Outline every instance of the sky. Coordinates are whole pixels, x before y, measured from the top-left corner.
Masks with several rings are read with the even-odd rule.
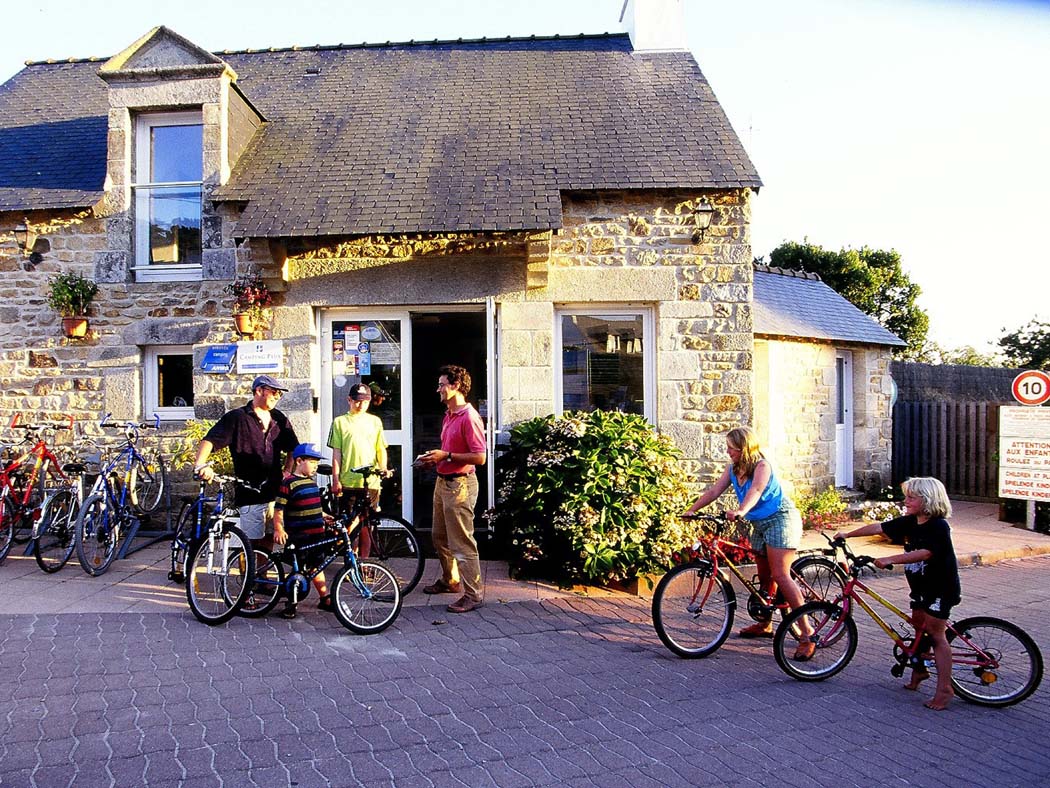
[[[984,352],[995,350],[998,338],[1034,319],[1050,319],[1050,0],[685,0],[687,44],[715,91],[765,183],[755,201],[752,232],[754,254],[761,257],[785,240],[812,242],[831,249],[868,247],[900,251],[904,269],[923,290],[918,303],[930,316],[930,338],[948,349],[971,345]],[[25,61],[113,55],[160,23],[211,51],[302,45],[513,36],[619,32],[622,0],[306,0],[250,0],[155,2],[148,0],[24,0],[3,9],[7,34],[0,52],[0,81],[15,75]]]

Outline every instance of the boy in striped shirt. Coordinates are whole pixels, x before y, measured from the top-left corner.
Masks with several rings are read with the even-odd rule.
[[[309,548],[310,543],[325,538],[325,517],[322,509],[320,491],[315,480],[319,461],[324,457],[314,443],[301,443],[292,451],[293,465],[292,473],[283,478],[276,498],[273,521],[274,529],[274,542],[280,545],[293,544],[297,548],[305,569],[311,560],[304,548]],[[333,611],[333,605],[324,574],[320,572],[313,579],[313,584],[320,597],[318,608],[323,611]],[[296,605],[289,601],[280,615],[285,619],[296,618]]]

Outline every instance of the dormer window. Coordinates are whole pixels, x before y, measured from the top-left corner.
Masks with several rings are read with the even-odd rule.
[[[201,229],[203,166],[203,128],[201,112],[139,114],[135,127],[135,168],[133,188],[135,211],[135,269],[137,281],[201,280],[202,238]]]

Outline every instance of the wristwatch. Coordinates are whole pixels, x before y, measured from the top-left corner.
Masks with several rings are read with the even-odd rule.
[[[452,462],[452,452],[448,451],[447,454],[446,461]]]

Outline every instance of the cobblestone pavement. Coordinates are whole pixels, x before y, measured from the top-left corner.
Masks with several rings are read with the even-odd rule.
[[[490,604],[475,613],[456,617],[434,607],[408,607],[389,631],[369,638],[350,635],[331,617],[310,608],[296,621],[239,619],[214,629],[199,624],[187,611],[0,615],[0,671],[7,689],[0,701],[0,786],[345,786],[436,786],[937,785],[1046,785],[1050,779],[1050,681],[1017,707],[994,711],[957,700],[946,713],[930,712],[891,675],[887,641],[862,617],[859,652],[845,672],[823,683],[809,684],[791,681],[775,665],[768,643],[732,639],[711,659],[685,661],[665,650],[652,631],[647,601],[628,596],[593,598],[569,595],[548,600]],[[958,617],[986,613],[1016,621],[1047,648],[1050,557],[963,569],[964,602]],[[904,599],[904,576],[895,573],[875,582],[894,599]]]

